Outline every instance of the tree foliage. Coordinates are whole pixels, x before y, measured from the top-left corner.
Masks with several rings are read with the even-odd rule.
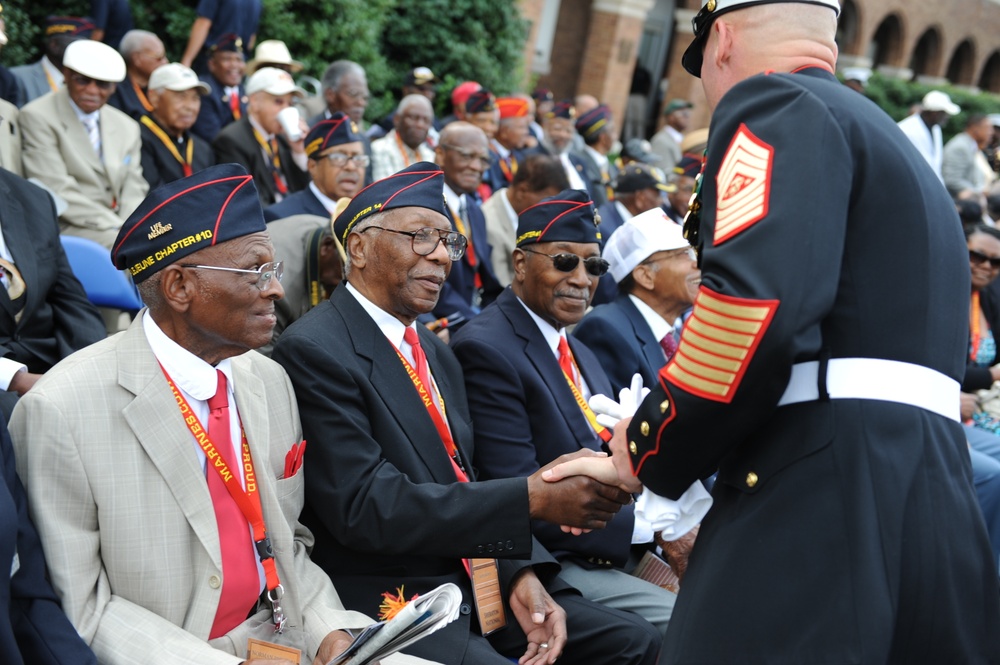
[[[283,39],[294,57],[305,64],[305,74],[319,79],[329,63],[340,58],[356,61],[366,69],[372,95],[367,116],[371,119],[381,117],[393,107],[405,73],[416,66],[429,66],[442,79],[441,92],[446,93],[458,82],[473,78],[498,93],[517,89],[522,69],[521,56],[528,25],[521,19],[515,0],[319,0],[264,0],[258,39]],[[3,3],[9,41],[0,59],[7,67],[36,60],[41,54],[41,27],[48,14],[87,15],[90,0],[31,1],[9,0]],[[198,0],[132,0],[131,6],[136,27],[156,32],[163,39],[169,59],[178,60],[184,50]],[[442,105],[446,103],[447,93],[438,95]]]

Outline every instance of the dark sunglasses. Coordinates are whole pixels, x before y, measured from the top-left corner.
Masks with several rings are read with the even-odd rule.
[[[96,84],[97,87],[102,90],[109,90],[115,85],[113,82],[97,80],[80,74],[72,74],[70,80],[76,85],[83,88],[88,86],[92,83]]]
[[[994,269],[1000,268],[1000,257],[990,257],[977,251],[969,249],[969,254],[970,262],[978,264],[989,263],[990,267]]]
[[[568,253],[561,253],[552,255],[542,252],[522,247],[521,250],[529,253],[541,255],[549,258],[553,261],[553,265],[558,271],[569,273],[575,270],[582,259],[587,273],[593,276],[598,277],[602,276],[608,272],[609,264],[605,259],[598,257],[589,257],[584,259],[576,254]]]

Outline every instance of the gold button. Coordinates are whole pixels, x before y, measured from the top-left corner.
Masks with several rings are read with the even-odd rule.
[[[221,580],[217,575],[212,575],[209,579],[209,585],[212,589],[216,589],[220,588],[221,584]]]
[[[640,431],[643,436],[648,436],[650,431],[649,422],[643,421],[640,426]]]
[[[758,482],[758,478],[757,474],[751,471],[747,474],[746,481],[746,485],[752,489]]]
[[[715,10],[716,6],[717,5],[716,0],[709,0],[706,6],[707,11],[712,12]]]
[[[660,403],[660,407],[661,414],[664,414],[669,407],[669,400],[664,400],[664,401]]]
[[[629,444],[629,449],[632,455],[636,455],[638,450],[635,441],[630,441]]]

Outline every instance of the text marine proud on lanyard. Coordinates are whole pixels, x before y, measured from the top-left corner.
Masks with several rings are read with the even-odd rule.
[[[280,583],[270,540],[266,530],[254,466],[245,432],[241,429],[241,440],[242,458],[246,479],[246,491],[241,485],[238,475],[230,470],[224,459],[210,439],[206,430],[161,364],[161,368],[187,426],[205,455],[207,465],[218,473],[229,493],[253,529],[253,540],[265,574],[268,599],[272,606],[272,620],[275,626],[275,632],[281,632],[287,619],[280,605],[283,589]]]

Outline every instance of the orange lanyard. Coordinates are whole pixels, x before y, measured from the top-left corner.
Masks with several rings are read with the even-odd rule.
[[[44,72],[49,86],[52,91],[57,91],[58,88],[49,72],[43,67]]]
[[[469,478],[464,470],[459,464],[460,459],[457,448],[449,428],[444,419],[446,412],[443,398],[439,397],[440,410],[434,405],[432,396],[427,386],[424,385],[417,372],[398,349],[394,346],[396,352],[417,391],[443,442],[456,475],[460,482],[468,482]]]
[[[148,100],[145,94],[140,86],[135,83],[135,81],[130,78],[131,84],[141,104],[146,111],[147,112],[153,112],[153,106]]]
[[[506,158],[500,157],[499,162],[500,168],[505,179],[508,184],[512,183],[513,178],[516,173],[518,166],[516,158],[512,153]],[[510,162],[508,165],[508,158]]]
[[[566,379],[574,398],[584,415],[590,425],[599,437],[605,442],[609,442],[612,437],[612,433],[597,422],[596,415],[587,403],[576,384],[571,377],[566,374],[565,370],[561,370]],[[574,359],[573,363],[579,374],[579,369]]]
[[[272,174],[278,192],[282,195],[288,194],[288,189],[281,172],[281,166],[280,157],[275,140],[267,141],[256,128],[253,128],[254,135],[258,143],[270,159]]]
[[[981,340],[981,318],[980,295],[978,291],[973,291],[971,296],[970,317],[971,340],[970,351],[970,361],[975,362],[978,353]]]
[[[161,364],[161,368],[180,410],[185,422],[205,456],[207,465],[216,471],[222,480],[227,490],[253,529],[253,537],[258,556],[264,569],[269,598],[274,591],[280,588],[280,584],[270,539],[267,534],[262,512],[262,507],[253,462],[245,432],[241,428],[242,440],[242,463],[246,478],[246,491],[242,488],[238,474],[229,468],[223,457],[213,443],[192,409]]]
[[[185,157],[182,157],[174,141],[168,136],[164,130],[155,123],[152,119],[147,116],[142,116],[139,121],[150,129],[177,161],[181,164],[184,176],[188,176],[192,175],[193,152],[194,148],[194,136],[188,138]]]
[[[397,131],[395,139],[403,159],[404,163],[404,168],[409,166],[414,162],[411,162],[407,148],[403,142]],[[418,154],[415,150],[413,154]]]

